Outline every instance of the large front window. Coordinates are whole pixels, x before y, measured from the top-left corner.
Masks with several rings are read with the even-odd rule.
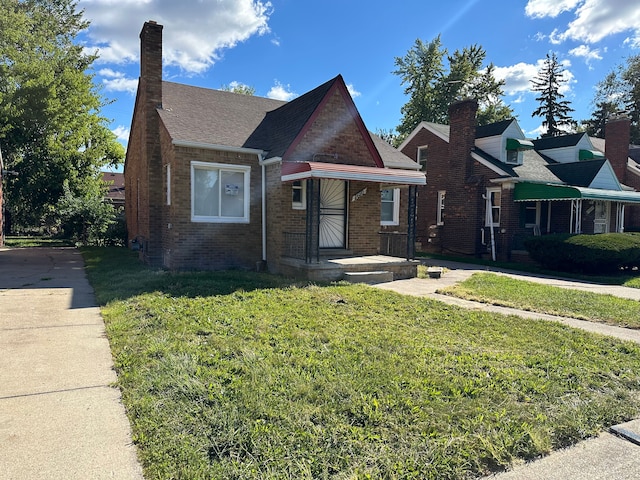
[[[192,221],[197,222],[226,223],[249,223],[249,189],[250,167],[201,162],[191,162],[191,213]]]

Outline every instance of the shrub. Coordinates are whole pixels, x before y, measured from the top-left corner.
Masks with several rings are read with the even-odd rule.
[[[572,272],[593,273],[613,273],[626,268],[640,267],[640,233],[607,233],[609,234],[586,235],[574,235],[564,234],[533,237],[525,241],[525,247],[533,260],[545,267],[555,270]]]

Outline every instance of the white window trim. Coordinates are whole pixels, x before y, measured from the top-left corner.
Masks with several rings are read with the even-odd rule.
[[[443,219],[444,211],[444,204],[446,200],[446,190],[441,190],[437,192],[437,218],[436,225],[444,225],[444,217]]]
[[[171,204],[171,168],[170,164],[166,164],[166,205],[170,206]]]
[[[500,227],[501,213],[501,205],[497,207],[499,209],[499,221],[496,223],[492,221],[493,217],[492,213],[494,208],[496,208],[492,203],[491,205],[491,212],[485,212],[485,227],[489,227],[491,226],[496,227]],[[502,196],[501,188],[487,188],[486,193],[487,198],[486,205],[488,208],[489,204],[489,199],[492,193],[498,193]],[[502,197],[501,202],[502,204]]]
[[[294,202],[292,199],[292,209],[299,210],[306,210],[306,186],[307,182],[304,180],[299,180],[299,181],[301,185],[301,201],[299,202]],[[294,184],[292,184],[292,195],[293,193],[293,189],[295,188]]]
[[[400,188],[395,188],[393,189],[381,189],[384,190],[393,190],[393,219],[390,221],[380,221],[380,225],[385,226],[395,226],[399,225],[399,215],[400,193]]]
[[[250,166],[235,165],[205,162],[195,161],[191,161],[191,221],[195,223],[249,223],[250,201]],[[231,172],[239,172],[243,173],[244,183],[244,215],[241,217],[202,216],[195,215],[194,211],[195,203],[195,169],[200,169],[219,170]]]
[[[536,226],[540,226],[541,216],[541,202],[539,201],[535,201],[536,216],[535,223],[525,223],[525,228],[535,228]],[[527,207],[525,204],[525,209],[526,211]],[[526,214],[525,217],[526,219]]]
[[[421,156],[421,154],[423,150],[428,153],[428,146],[426,145],[422,145],[417,147],[417,163],[421,165],[421,167],[420,171],[425,172],[427,171],[427,161],[428,155],[425,155],[424,161]]]

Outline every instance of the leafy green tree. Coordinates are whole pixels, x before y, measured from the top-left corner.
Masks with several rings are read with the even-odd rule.
[[[244,84],[237,83],[233,83],[228,85],[222,85],[221,88],[222,91],[226,91],[234,93],[247,95],[251,96],[255,95],[255,88]]]
[[[88,191],[81,195],[75,194],[69,189],[69,182],[65,180],[63,184],[63,193],[56,205],[56,219],[64,237],[71,239],[78,244],[85,245],[102,245],[107,243],[107,234],[110,228],[115,222],[116,213],[111,203],[104,200],[103,192],[99,189]]]
[[[0,141],[6,168],[18,174],[5,178],[5,198],[13,223],[25,228],[36,227],[55,210],[55,205],[63,194],[63,182],[67,181],[71,192],[82,195],[101,183],[100,169],[107,165],[116,165],[124,159],[124,149],[107,126],[107,120],[99,114],[106,102],[94,84],[91,67],[97,56],[85,52],[82,45],[76,43],[76,36],[89,25],[76,10],[77,2],[73,0],[0,0]]]
[[[575,128],[576,123],[568,114],[573,111],[568,100],[564,100],[564,96],[561,92],[561,87],[568,81],[564,76],[564,69],[558,60],[556,54],[546,54],[546,59],[538,74],[532,81],[532,90],[541,94],[535,99],[541,104],[532,114],[532,116],[540,116],[544,118],[542,125],[548,129],[541,137],[558,136],[567,133],[567,130],[571,130]],[[566,129],[562,129],[561,126],[566,126]]]
[[[594,107],[591,118],[581,122],[586,128],[586,132],[591,136],[605,138],[605,125],[609,118],[624,109],[624,104],[626,95],[624,85],[619,74],[621,72],[611,71],[605,78],[596,85],[596,92],[592,104]]]
[[[424,121],[445,124],[449,124],[448,111],[449,105],[458,99],[468,97],[475,98],[479,103],[478,122],[481,125],[513,117],[512,109],[502,102],[504,81],[498,81],[494,74],[495,68],[493,64],[483,68],[486,52],[480,45],[473,45],[448,55],[441,42],[440,35],[427,44],[418,38],[404,57],[395,57],[396,69],[393,73],[399,76],[405,88],[404,92],[409,96],[409,100],[401,109],[403,116],[401,123],[397,128],[400,138],[406,137],[420,122]],[[445,68],[445,59],[448,64]]]
[[[596,85],[595,93],[592,102],[594,108],[590,119],[582,121],[590,135],[605,138],[605,126],[608,119],[621,113],[625,113],[631,118],[631,143],[640,145],[640,54],[627,58],[625,64],[618,65],[615,69],[608,73],[606,77]]]
[[[629,114],[631,121],[631,143],[636,144],[640,144],[640,54],[628,58],[626,64],[622,71],[621,75],[622,79],[626,85],[626,89],[627,95],[625,105],[625,110]]]

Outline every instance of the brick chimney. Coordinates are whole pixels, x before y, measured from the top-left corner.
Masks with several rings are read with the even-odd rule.
[[[450,174],[456,176],[456,182],[464,182],[472,173],[473,164],[470,154],[475,143],[476,127],[476,114],[478,105],[475,100],[467,99],[451,104],[449,108],[450,128],[450,143],[449,147],[450,153]]]
[[[479,192],[477,182],[472,181],[474,174],[474,162],[470,154],[475,144],[476,128],[476,113],[478,106],[477,101],[468,99],[453,103],[449,108],[450,128],[448,173],[446,187],[446,202],[445,221],[442,238],[445,249],[453,252],[470,255],[476,255],[479,242],[475,235],[480,231],[482,215],[480,211]]]
[[[630,119],[626,116],[621,116],[609,120],[606,124],[605,129],[605,155],[611,164],[617,177],[620,182],[625,183],[626,179],[627,164],[627,160],[629,156],[630,132]]]
[[[160,121],[157,109],[162,106],[162,26],[152,20],[144,24],[140,34],[140,76],[133,120],[125,164],[125,180],[126,184],[125,207],[129,240],[139,247],[139,254],[142,260],[154,266],[161,265],[162,258],[161,241],[163,206],[163,181],[162,158],[160,144]]]

